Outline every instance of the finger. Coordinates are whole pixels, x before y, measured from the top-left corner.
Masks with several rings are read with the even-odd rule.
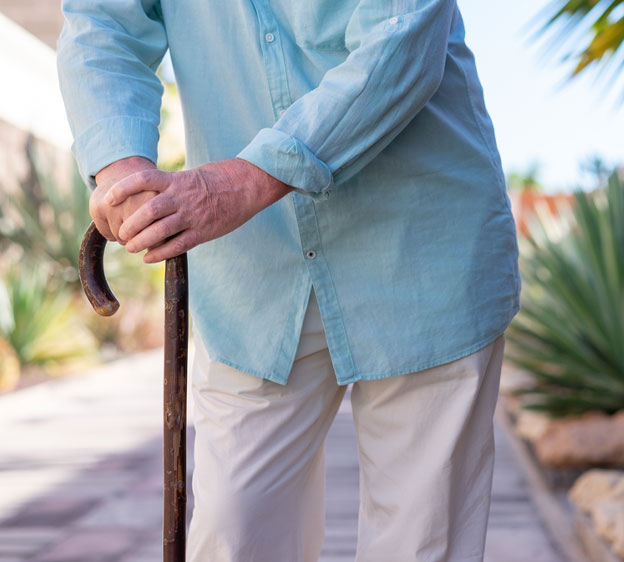
[[[124,240],[129,241],[151,224],[156,221],[176,212],[175,203],[171,197],[163,195],[158,195],[142,205],[127,218],[123,222],[122,226],[119,230],[119,236]]]
[[[103,237],[110,241],[116,241],[115,237],[111,231],[109,227],[108,222],[104,219],[96,215],[93,220],[97,229]]]
[[[119,230],[122,225],[122,219],[119,213],[111,213],[108,218],[108,222],[109,228],[115,239],[120,245],[125,245],[126,241],[122,239],[119,235]]]
[[[110,229],[106,216],[102,211],[102,206],[96,190],[91,195],[89,199],[89,213],[98,231],[105,238],[109,241],[114,241],[115,237]]]
[[[121,204],[126,200],[128,196],[145,191],[162,191],[168,187],[171,179],[171,173],[162,171],[157,169],[147,169],[132,174],[115,183],[108,191],[104,198],[104,202],[113,206]]]
[[[199,244],[198,232],[188,229],[178,235],[157,247],[151,249],[144,255],[143,259],[145,263],[155,263],[178,256],[190,250]]]
[[[129,252],[136,253],[149,248],[161,245],[170,237],[175,235],[181,232],[188,226],[183,219],[182,214],[177,213],[168,215],[164,218],[154,222],[141,231],[126,244],[126,248]]]

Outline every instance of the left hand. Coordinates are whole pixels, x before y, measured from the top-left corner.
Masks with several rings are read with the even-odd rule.
[[[288,193],[293,189],[245,160],[235,158],[230,160],[203,165],[190,170],[178,172],[164,172],[156,169],[140,171],[121,180],[109,189],[104,201],[113,206],[120,205],[131,195],[146,191],[159,192],[156,196],[144,204],[125,220],[119,230],[119,237],[126,242],[125,247],[130,252],[135,253],[148,249],[143,259],[147,263],[153,263],[177,256],[200,244],[227,234]]]

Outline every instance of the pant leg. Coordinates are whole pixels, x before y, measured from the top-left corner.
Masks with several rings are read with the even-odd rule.
[[[494,456],[493,415],[498,393],[504,341],[502,336],[485,348],[458,361],[420,372],[373,381],[361,381],[354,384],[351,399],[359,446],[361,500],[356,562],[377,562],[389,560],[396,562],[482,562],[489,513]]]
[[[196,434],[193,485],[195,504],[188,538],[188,561],[196,562],[316,562],[321,551],[324,534],[324,439],[345,392],[337,383],[327,348],[317,304],[312,293],[304,322],[299,346],[288,384],[284,386],[246,374],[209,358],[200,338],[196,338],[196,359],[193,371],[193,390]]]

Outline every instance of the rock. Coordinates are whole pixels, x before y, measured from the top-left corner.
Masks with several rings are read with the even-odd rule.
[[[609,470],[593,469],[586,472],[578,478],[568,493],[570,500],[584,511],[589,513],[594,505],[598,502],[607,499],[617,498],[620,494],[624,494],[624,472],[616,470]]]
[[[620,501],[624,502],[624,474],[621,473],[623,477],[621,478],[620,478],[619,482],[615,485],[611,494],[612,499],[616,499]]]
[[[589,514],[593,526],[596,532],[612,549],[620,558],[624,561],[624,471],[594,469],[588,471],[578,478],[568,493],[569,499],[581,510]]]
[[[517,415],[515,427],[515,430],[518,435],[532,443],[535,443],[546,431],[552,421],[547,415],[537,412],[529,410],[520,410]]]
[[[615,552],[620,558],[624,559],[624,501],[610,500],[601,500],[595,505],[591,511],[592,521],[598,534],[606,541],[610,544]]]
[[[535,451],[538,458],[544,465],[560,468],[573,467],[598,466],[624,467],[624,409],[610,416],[601,412],[589,412],[581,416],[576,417],[552,420],[544,432],[534,443]]]

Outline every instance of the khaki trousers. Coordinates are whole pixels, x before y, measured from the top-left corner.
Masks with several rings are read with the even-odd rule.
[[[286,387],[258,378],[210,359],[198,336],[193,374],[193,389],[196,436],[193,484],[195,503],[188,540],[188,560],[192,562],[313,562],[319,559],[324,535],[324,440],[346,390],[337,384],[325,340],[318,305],[312,291],[294,364]],[[482,562],[490,501],[494,457],[493,416],[498,390],[504,343],[502,336],[482,350],[454,362],[412,374],[371,381],[360,381],[352,385],[351,401],[358,442],[360,470],[360,503],[356,562]]]

